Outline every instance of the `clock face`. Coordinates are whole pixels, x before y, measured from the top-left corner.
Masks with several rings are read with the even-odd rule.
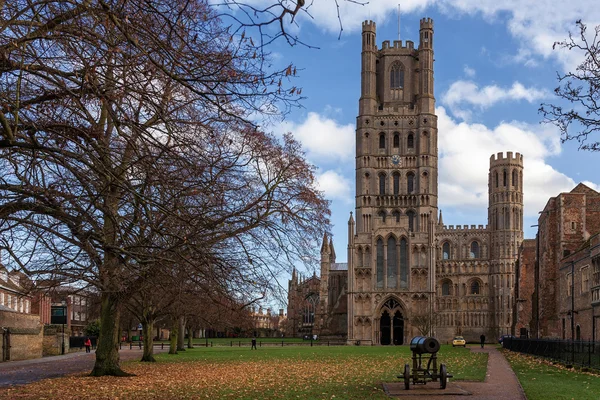
[[[401,166],[401,160],[400,156],[396,155],[395,155],[391,157],[391,163],[395,166]]]

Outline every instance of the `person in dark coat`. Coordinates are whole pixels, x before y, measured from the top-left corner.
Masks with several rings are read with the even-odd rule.
[[[256,337],[253,337],[251,342],[252,344],[251,350],[253,349],[257,349],[256,344]]]
[[[485,339],[485,335],[483,333],[480,337],[481,344],[481,348],[484,348]]]

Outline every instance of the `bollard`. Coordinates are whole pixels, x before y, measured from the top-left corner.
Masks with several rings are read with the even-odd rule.
[[[140,340],[138,344],[139,346],[140,351],[142,348],[142,343]]]
[[[239,341],[239,346],[237,347],[241,347],[241,341]]]
[[[233,341],[231,341],[231,347],[233,347]]]
[[[206,347],[208,347],[208,341],[206,337],[205,339]]]
[[[119,349],[122,349],[122,342],[119,342]]]
[[[130,350],[132,350],[132,342],[130,342]]]
[[[262,342],[263,341],[259,342],[259,347],[262,347]]]
[[[164,349],[164,342],[162,342],[161,345],[161,350]]]

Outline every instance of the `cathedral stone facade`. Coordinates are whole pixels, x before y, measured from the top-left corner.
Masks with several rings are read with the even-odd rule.
[[[332,242],[325,237],[321,251],[321,275],[319,279],[318,307],[310,325],[312,332],[324,336],[342,336],[350,343],[383,345],[407,343],[412,336],[420,334],[434,335],[445,342],[458,334],[473,342],[483,333],[490,339],[511,331],[516,254],[523,239],[523,156],[509,152],[491,156],[488,178],[488,225],[444,226],[438,205],[438,131],[435,111],[433,53],[434,35],[433,22],[430,18],[420,20],[419,45],[415,48],[413,41],[384,41],[380,49],[376,44],[376,24],[370,20],[362,24],[361,91],[356,128],[356,178],[355,214],[348,219],[348,264],[336,263]],[[302,314],[302,304],[307,294],[295,276],[290,283],[290,304],[297,304],[297,313]],[[295,334],[299,326],[293,326],[290,334]],[[315,293],[311,293],[310,301],[315,304]]]

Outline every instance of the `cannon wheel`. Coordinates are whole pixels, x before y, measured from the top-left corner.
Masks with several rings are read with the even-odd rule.
[[[404,373],[403,375],[404,379],[405,390],[409,390],[410,388],[410,368],[409,364],[405,364]]]
[[[441,389],[445,389],[446,388],[447,380],[447,370],[445,364],[441,364],[440,367],[440,385]]]

